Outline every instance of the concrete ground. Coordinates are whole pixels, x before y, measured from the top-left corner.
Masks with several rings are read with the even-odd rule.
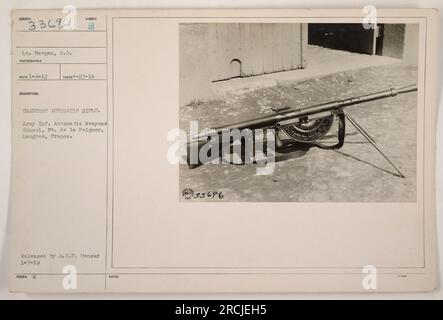
[[[266,176],[256,176],[256,165],[205,165],[191,170],[184,165],[180,166],[180,190],[190,188],[195,192],[218,191],[224,194],[223,201],[293,201],[316,202],[401,202],[416,201],[416,92],[350,107],[346,111],[367,130],[407,178],[400,178],[379,153],[358,134],[348,123],[347,128],[346,144],[339,150],[331,151],[312,148],[303,157],[277,162],[274,174]],[[222,125],[258,117],[262,115],[274,113],[270,108],[287,106],[292,107],[304,107],[319,103],[361,95],[387,89],[393,86],[403,86],[416,83],[418,69],[396,63],[346,71],[300,81],[290,81],[271,87],[265,87],[228,94],[223,99],[194,103],[180,108],[180,128],[189,129],[189,120],[199,120],[200,128]],[[337,132],[334,127],[331,132]]]

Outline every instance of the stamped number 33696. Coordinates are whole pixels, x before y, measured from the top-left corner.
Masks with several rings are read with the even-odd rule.
[[[187,200],[196,199],[209,199],[220,200],[224,198],[224,196],[222,192],[214,191],[198,192],[194,192],[191,188],[185,188],[182,192],[182,194],[183,198]]]

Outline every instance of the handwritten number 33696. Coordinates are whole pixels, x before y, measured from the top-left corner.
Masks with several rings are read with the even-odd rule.
[[[196,192],[193,197],[195,199],[202,199],[206,198],[213,199],[219,198],[217,199],[223,199],[224,197],[223,193],[222,192],[218,192],[214,191],[216,192]]]

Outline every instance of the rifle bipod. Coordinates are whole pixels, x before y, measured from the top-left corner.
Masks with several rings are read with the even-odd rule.
[[[377,145],[375,141],[361,126],[361,125],[356,122],[352,117],[347,114],[345,114],[346,119],[350,122],[359,133],[377,150],[390,165],[396,170],[397,174],[394,175],[401,177],[402,178],[406,178],[396,165],[391,161],[385,153],[381,150],[380,146]]]
[[[304,143],[299,142],[286,144],[279,142],[277,137],[276,159],[281,152],[281,150],[285,149],[285,153],[287,154],[286,159],[299,157],[300,155],[297,151],[300,149],[309,149],[314,146],[325,150],[336,150],[341,148],[344,144],[346,133],[346,120],[359,132],[390,165],[397,172],[393,175],[403,178],[407,178],[405,176],[387,155],[369,134],[366,130],[349,115],[343,112],[339,112],[336,116],[338,121],[338,132],[337,136],[338,140],[336,144],[330,145],[326,145],[323,143],[315,141],[314,142]],[[291,152],[287,152],[292,148],[296,149],[298,150],[293,150],[294,156],[291,157]],[[301,146],[305,145],[304,148]]]

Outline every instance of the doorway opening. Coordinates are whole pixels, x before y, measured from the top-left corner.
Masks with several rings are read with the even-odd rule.
[[[230,79],[235,78],[241,77],[241,61],[238,59],[232,59],[229,66],[229,71]]]

